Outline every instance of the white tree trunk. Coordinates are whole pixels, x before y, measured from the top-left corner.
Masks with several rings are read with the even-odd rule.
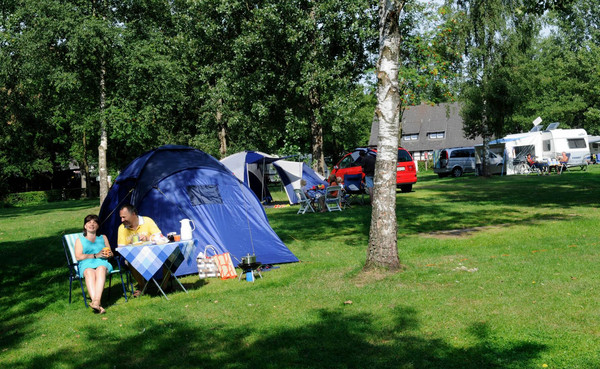
[[[400,268],[397,246],[396,191],[396,174],[399,126],[400,126],[400,99],[398,81],[400,35],[398,26],[400,13],[404,5],[404,1],[380,0],[380,53],[377,71],[378,82],[376,116],[379,122],[378,147],[374,181],[374,195],[372,205],[372,213],[369,242],[365,269],[376,267],[382,267],[394,270]]]
[[[105,84],[105,77],[106,69],[103,60],[101,63],[100,86],[100,117],[101,131],[100,144],[98,148],[98,161],[99,175],[100,197],[100,204],[101,206],[108,193],[108,179],[107,160],[106,155],[108,142],[106,129],[105,106],[106,97]]]

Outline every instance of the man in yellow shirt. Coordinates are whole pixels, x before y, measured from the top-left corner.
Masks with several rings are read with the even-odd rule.
[[[135,207],[130,204],[128,204],[121,207],[120,212],[120,218],[122,223],[118,229],[118,246],[124,246],[138,243],[139,242],[149,241],[152,235],[161,234],[161,231],[151,218],[143,216],[139,216]],[[145,281],[141,274],[130,265],[129,265],[132,275],[138,284],[138,288],[143,289],[145,285]],[[140,295],[140,290],[136,290],[134,293],[134,298]]]

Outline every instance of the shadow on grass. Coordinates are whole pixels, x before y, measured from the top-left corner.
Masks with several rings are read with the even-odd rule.
[[[68,302],[69,296],[69,287],[67,262],[61,240],[62,235],[56,235],[49,237],[41,237],[25,241],[0,243],[4,264],[0,271],[0,278],[4,292],[0,298],[0,347],[12,347],[22,342],[24,336],[22,332],[26,331],[31,320],[27,318],[45,310],[48,306],[60,301]],[[105,289],[102,300],[103,306],[108,307],[116,303],[119,299],[123,299],[123,293],[120,275],[112,275],[112,283],[110,288]],[[72,286],[72,304],[79,304],[83,307],[83,298],[79,282],[75,280]],[[80,229],[72,229],[64,233],[72,233]]]
[[[137,321],[137,334],[115,336],[110,329],[92,322],[79,331],[81,345],[75,349],[46,353],[42,352],[19,359],[18,367],[169,367],[244,368],[248,367],[359,368],[369,367],[394,368],[477,368],[485,366],[501,368],[531,367],[533,362],[546,347],[540,344],[522,341],[500,342],[490,339],[493,334],[485,324],[473,324],[469,331],[477,343],[467,348],[453,346],[450,342],[426,336],[418,331],[419,322],[415,312],[410,309],[396,309],[396,325],[383,330],[375,329],[375,317],[346,310],[319,310],[319,322],[299,328],[282,328],[274,332],[265,332],[259,327],[218,327],[183,321],[183,317],[170,317],[162,322]],[[565,215],[558,210],[573,207],[596,207],[599,199],[600,176],[583,173],[571,173],[560,176],[536,177],[500,177],[488,179],[469,177],[439,181],[429,181],[425,184],[435,197],[440,197],[446,202],[467,202],[482,205],[471,211],[458,211],[439,202],[419,199],[408,194],[398,194],[397,209],[399,228],[406,234],[453,229],[458,225],[477,226],[541,221],[539,216],[531,215],[526,218],[515,209],[515,204],[533,207],[557,208],[556,213],[550,212],[544,216],[548,219],[563,219]],[[52,302],[69,299],[66,261],[59,234],[24,241],[0,243],[4,265],[0,270],[3,293],[0,299],[0,346],[9,350],[23,343],[30,326],[27,317],[42,311]],[[365,242],[353,242],[358,238],[367,239],[370,225],[371,207],[365,204],[342,212],[298,215],[295,207],[273,210],[269,218],[283,242],[299,241],[297,247],[310,248],[312,239],[336,238],[350,247],[365,248]],[[0,217],[49,213],[62,210],[76,210],[97,205],[90,200],[2,210]],[[108,307],[120,298],[119,284],[114,282]],[[82,304],[79,286],[74,285],[74,304]],[[413,220],[423,214],[432,215],[418,223]],[[80,230],[75,228],[64,232],[69,233]],[[102,349],[97,349],[96,342],[102,345]]]
[[[79,232],[77,227],[52,236],[35,238],[26,241],[8,242],[0,243],[0,248],[2,252],[3,266],[0,270],[0,277],[3,292],[0,296],[0,347],[7,348],[14,347],[23,341],[31,320],[27,318],[45,310],[48,306],[60,301],[68,302],[69,296],[69,283],[68,278],[69,272],[61,238],[63,234]],[[116,273],[112,278],[111,287],[104,290],[102,301],[103,306],[108,308],[117,303],[124,303],[123,293],[120,276]],[[72,286],[72,304],[84,306],[80,283],[75,279]],[[207,283],[203,280],[196,280],[193,282],[181,281],[185,288],[191,290],[200,288]],[[147,294],[159,297],[160,293],[155,287],[150,289]],[[171,278],[171,290],[180,291],[180,287]],[[84,288],[87,295],[87,288],[84,281]]]
[[[79,343],[70,348],[48,353],[41,351],[18,362],[15,368],[78,367],[111,368],[178,368],[191,367],[214,368],[468,368],[516,368],[533,367],[534,362],[547,347],[531,341],[518,341],[497,343],[490,339],[492,333],[484,323],[474,324],[474,344],[468,347],[456,347],[438,338],[427,338],[417,332],[420,324],[413,308],[394,308],[395,324],[382,331],[374,326],[374,317],[368,314],[352,312],[347,309],[314,311],[318,317],[315,322],[299,328],[284,328],[272,332],[264,331],[257,327],[239,326],[235,327],[223,326],[214,328],[195,326],[174,316],[161,322],[136,321],[127,336],[120,334],[118,340],[102,326],[94,325],[73,329]]]
[[[564,210],[574,207],[596,207],[600,200],[600,174],[585,172],[570,172],[562,175],[542,176],[496,176],[489,178],[472,176],[457,178],[447,178],[440,180],[434,177],[422,184],[414,187],[415,192],[425,189],[432,193],[431,201],[417,197],[409,193],[398,193],[396,209],[400,236],[446,230],[496,225],[527,224],[534,226],[545,219],[550,220],[565,219]],[[303,215],[295,214],[296,208],[284,209],[269,215],[269,219],[284,243],[298,239],[298,229],[302,232],[303,239],[323,239],[328,237],[349,236],[345,241],[351,247],[357,244],[352,242],[358,237],[363,238],[368,236],[371,218],[371,207],[367,205],[357,205],[342,212],[316,214],[308,213]],[[545,214],[541,215],[534,211],[529,214],[523,214],[522,207],[534,209],[545,209]],[[473,206],[458,209],[448,203],[462,203]],[[359,247],[365,247],[363,241]]]

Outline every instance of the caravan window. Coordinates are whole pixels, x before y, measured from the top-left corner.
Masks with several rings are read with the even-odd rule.
[[[514,148],[515,152],[515,158],[524,158],[529,154],[533,154],[535,157],[535,147],[532,145],[528,145],[526,146],[517,146]]]
[[[551,140],[544,140],[543,143],[543,151],[551,151],[552,149],[551,144]]]
[[[576,139],[567,139],[568,145],[570,149],[585,148],[586,148],[586,144],[584,139],[582,138],[578,138]]]

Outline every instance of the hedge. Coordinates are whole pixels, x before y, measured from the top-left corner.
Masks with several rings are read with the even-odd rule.
[[[38,204],[75,199],[80,199],[85,197],[85,190],[78,188],[73,189],[60,189],[41,191],[34,191],[15,193],[7,194],[0,202],[1,207],[23,206],[27,205]]]

